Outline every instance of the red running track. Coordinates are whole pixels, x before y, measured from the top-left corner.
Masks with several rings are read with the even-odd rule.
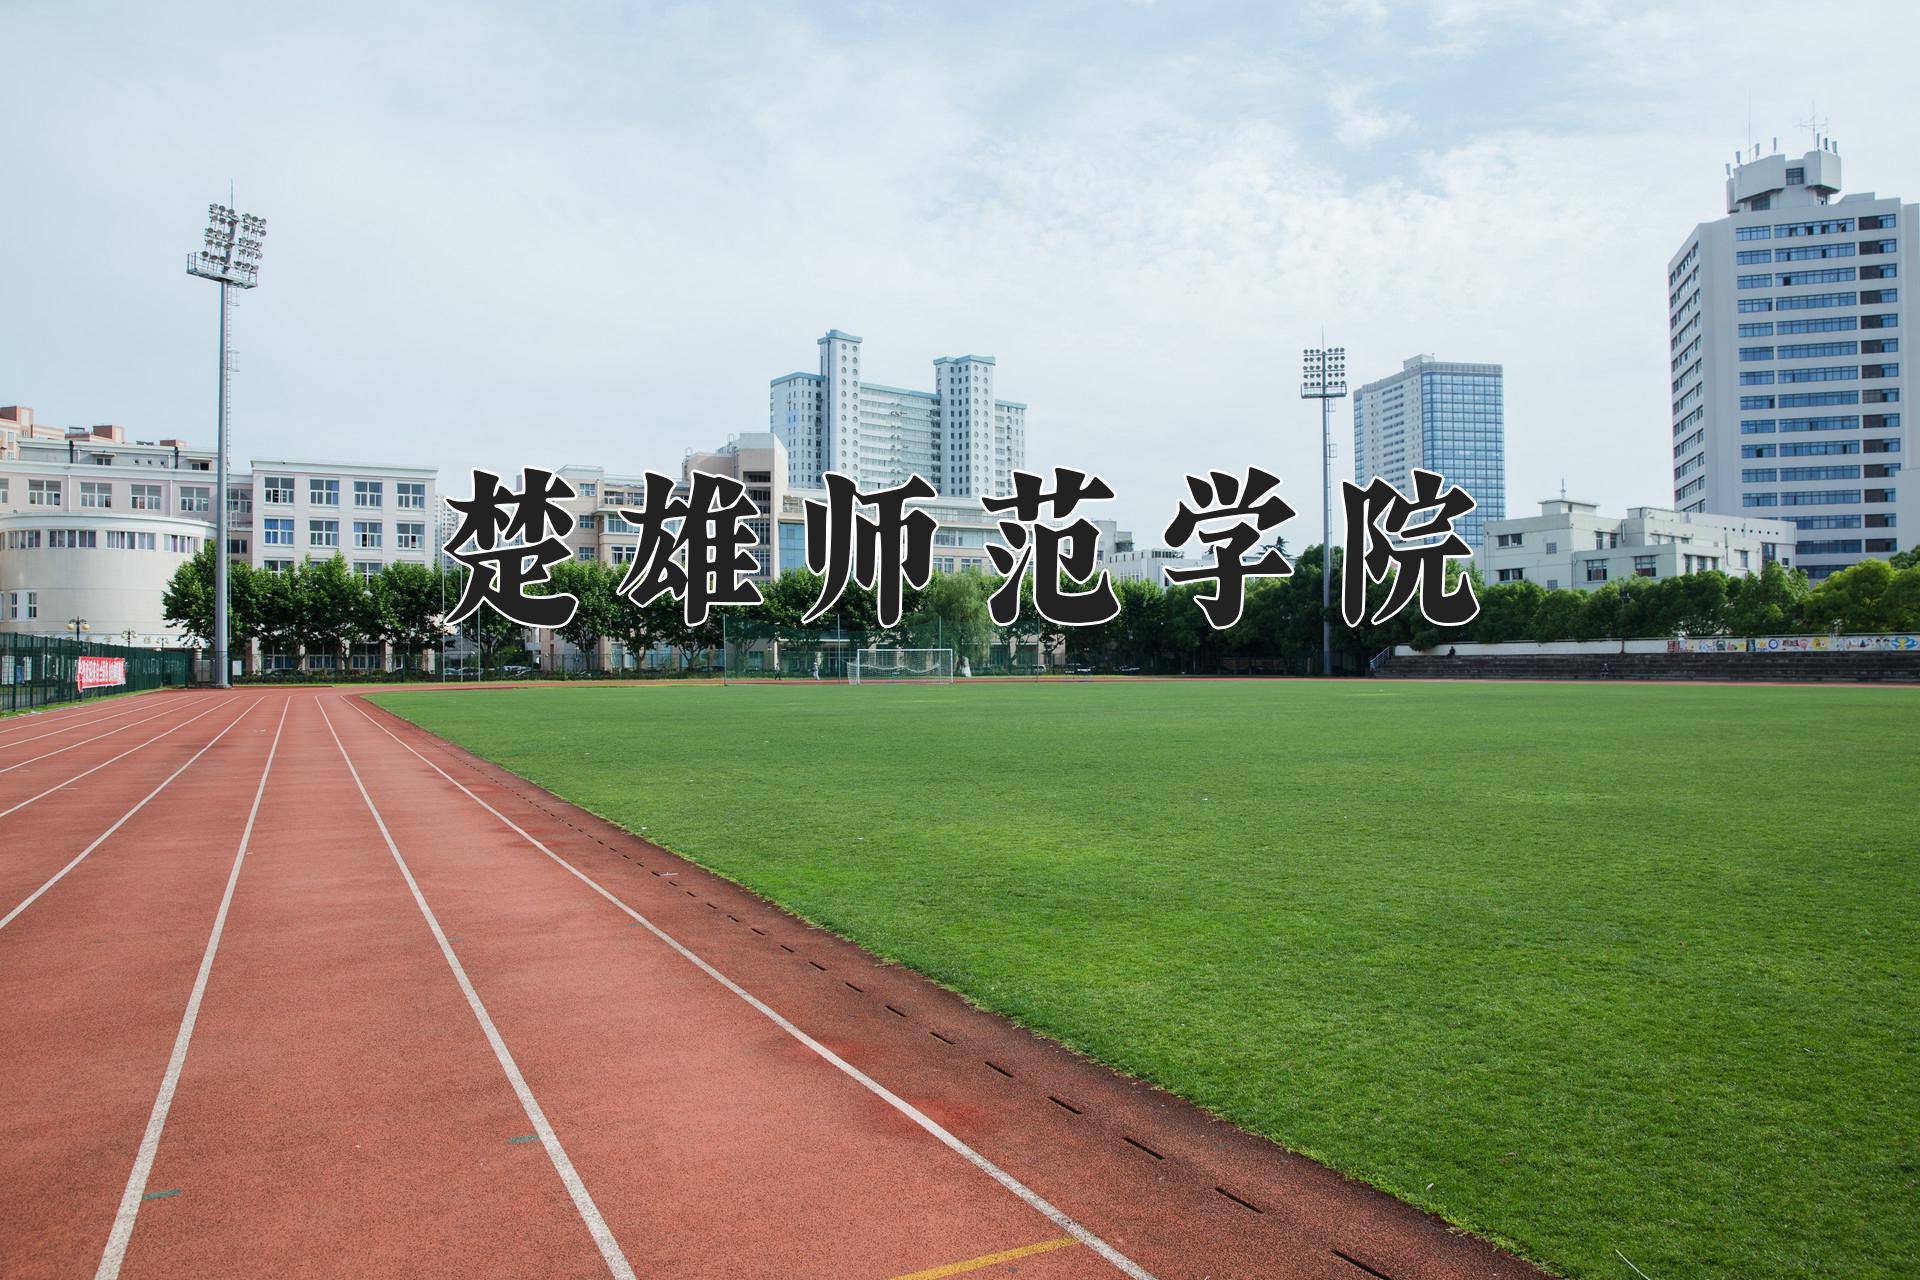
[[[1412,1210],[1069,1054],[336,690],[255,690],[136,699],[152,721],[95,739],[118,722],[75,717],[71,734],[0,752],[0,769],[46,746],[72,748],[1,777],[0,861],[0,1272],[12,1277],[418,1276],[939,1278],[951,1276],[1501,1280],[1537,1272]]]

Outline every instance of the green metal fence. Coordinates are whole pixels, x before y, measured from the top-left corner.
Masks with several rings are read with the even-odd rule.
[[[1045,654],[1031,637],[1012,636],[991,627],[956,629],[937,620],[919,624],[904,624],[881,633],[850,630],[823,620],[821,627],[788,627],[726,617],[720,667],[725,683],[792,680],[845,681],[855,652],[870,646],[950,651],[952,671],[959,677],[1030,677],[1066,669],[1062,656]]]
[[[188,685],[192,678],[191,651],[184,649],[149,649],[83,641],[53,636],[0,633],[0,712],[73,702],[119,692]],[[85,657],[124,658],[126,684],[83,690],[78,685],[79,659]]]

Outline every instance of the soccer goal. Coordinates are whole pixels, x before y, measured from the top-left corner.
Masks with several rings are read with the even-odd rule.
[[[849,684],[892,682],[951,683],[954,677],[954,654],[952,649],[877,647],[867,647],[855,651],[846,669]]]

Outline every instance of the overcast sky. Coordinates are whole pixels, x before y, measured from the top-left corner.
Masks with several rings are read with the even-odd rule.
[[[1695,222],[1722,214],[1723,165],[1748,138],[1798,154],[1815,109],[1840,141],[1849,188],[1920,198],[1913,51],[1920,46],[1920,7],[1907,3],[1614,5],[1571,0],[1201,4],[688,6],[444,4],[174,6],[1,3],[0,396],[62,426],[117,421],[139,438],[214,436],[215,288],[183,274],[213,199],[268,217],[264,271],[237,313],[234,454],[431,464],[461,493],[467,468],[580,463],[676,471],[684,451],[766,428],[768,379],[817,364],[816,337],[832,326],[862,335],[869,379],[930,390],[934,357],[972,352],[998,357],[997,393],[1029,404],[1029,465],[1097,468],[1120,494],[1106,512],[1157,538],[1189,469],[1260,462],[1284,475],[1293,546],[1318,540],[1318,414],[1297,398],[1298,349],[1320,335],[1348,348],[1354,384],[1391,373],[1411,353],[1505,364],[1509,511],[1523,514],[1560,487],[1612,509],[1671,501],[1665,265]],[[1351,467],[1351,403],[1338,405],[1336,477]]]

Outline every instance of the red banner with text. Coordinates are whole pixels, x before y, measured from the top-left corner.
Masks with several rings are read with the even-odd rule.
[[[126,685],[126,659],[117,657],[81,657],[77,660],[76,681],[80,689],[120,686]]]

